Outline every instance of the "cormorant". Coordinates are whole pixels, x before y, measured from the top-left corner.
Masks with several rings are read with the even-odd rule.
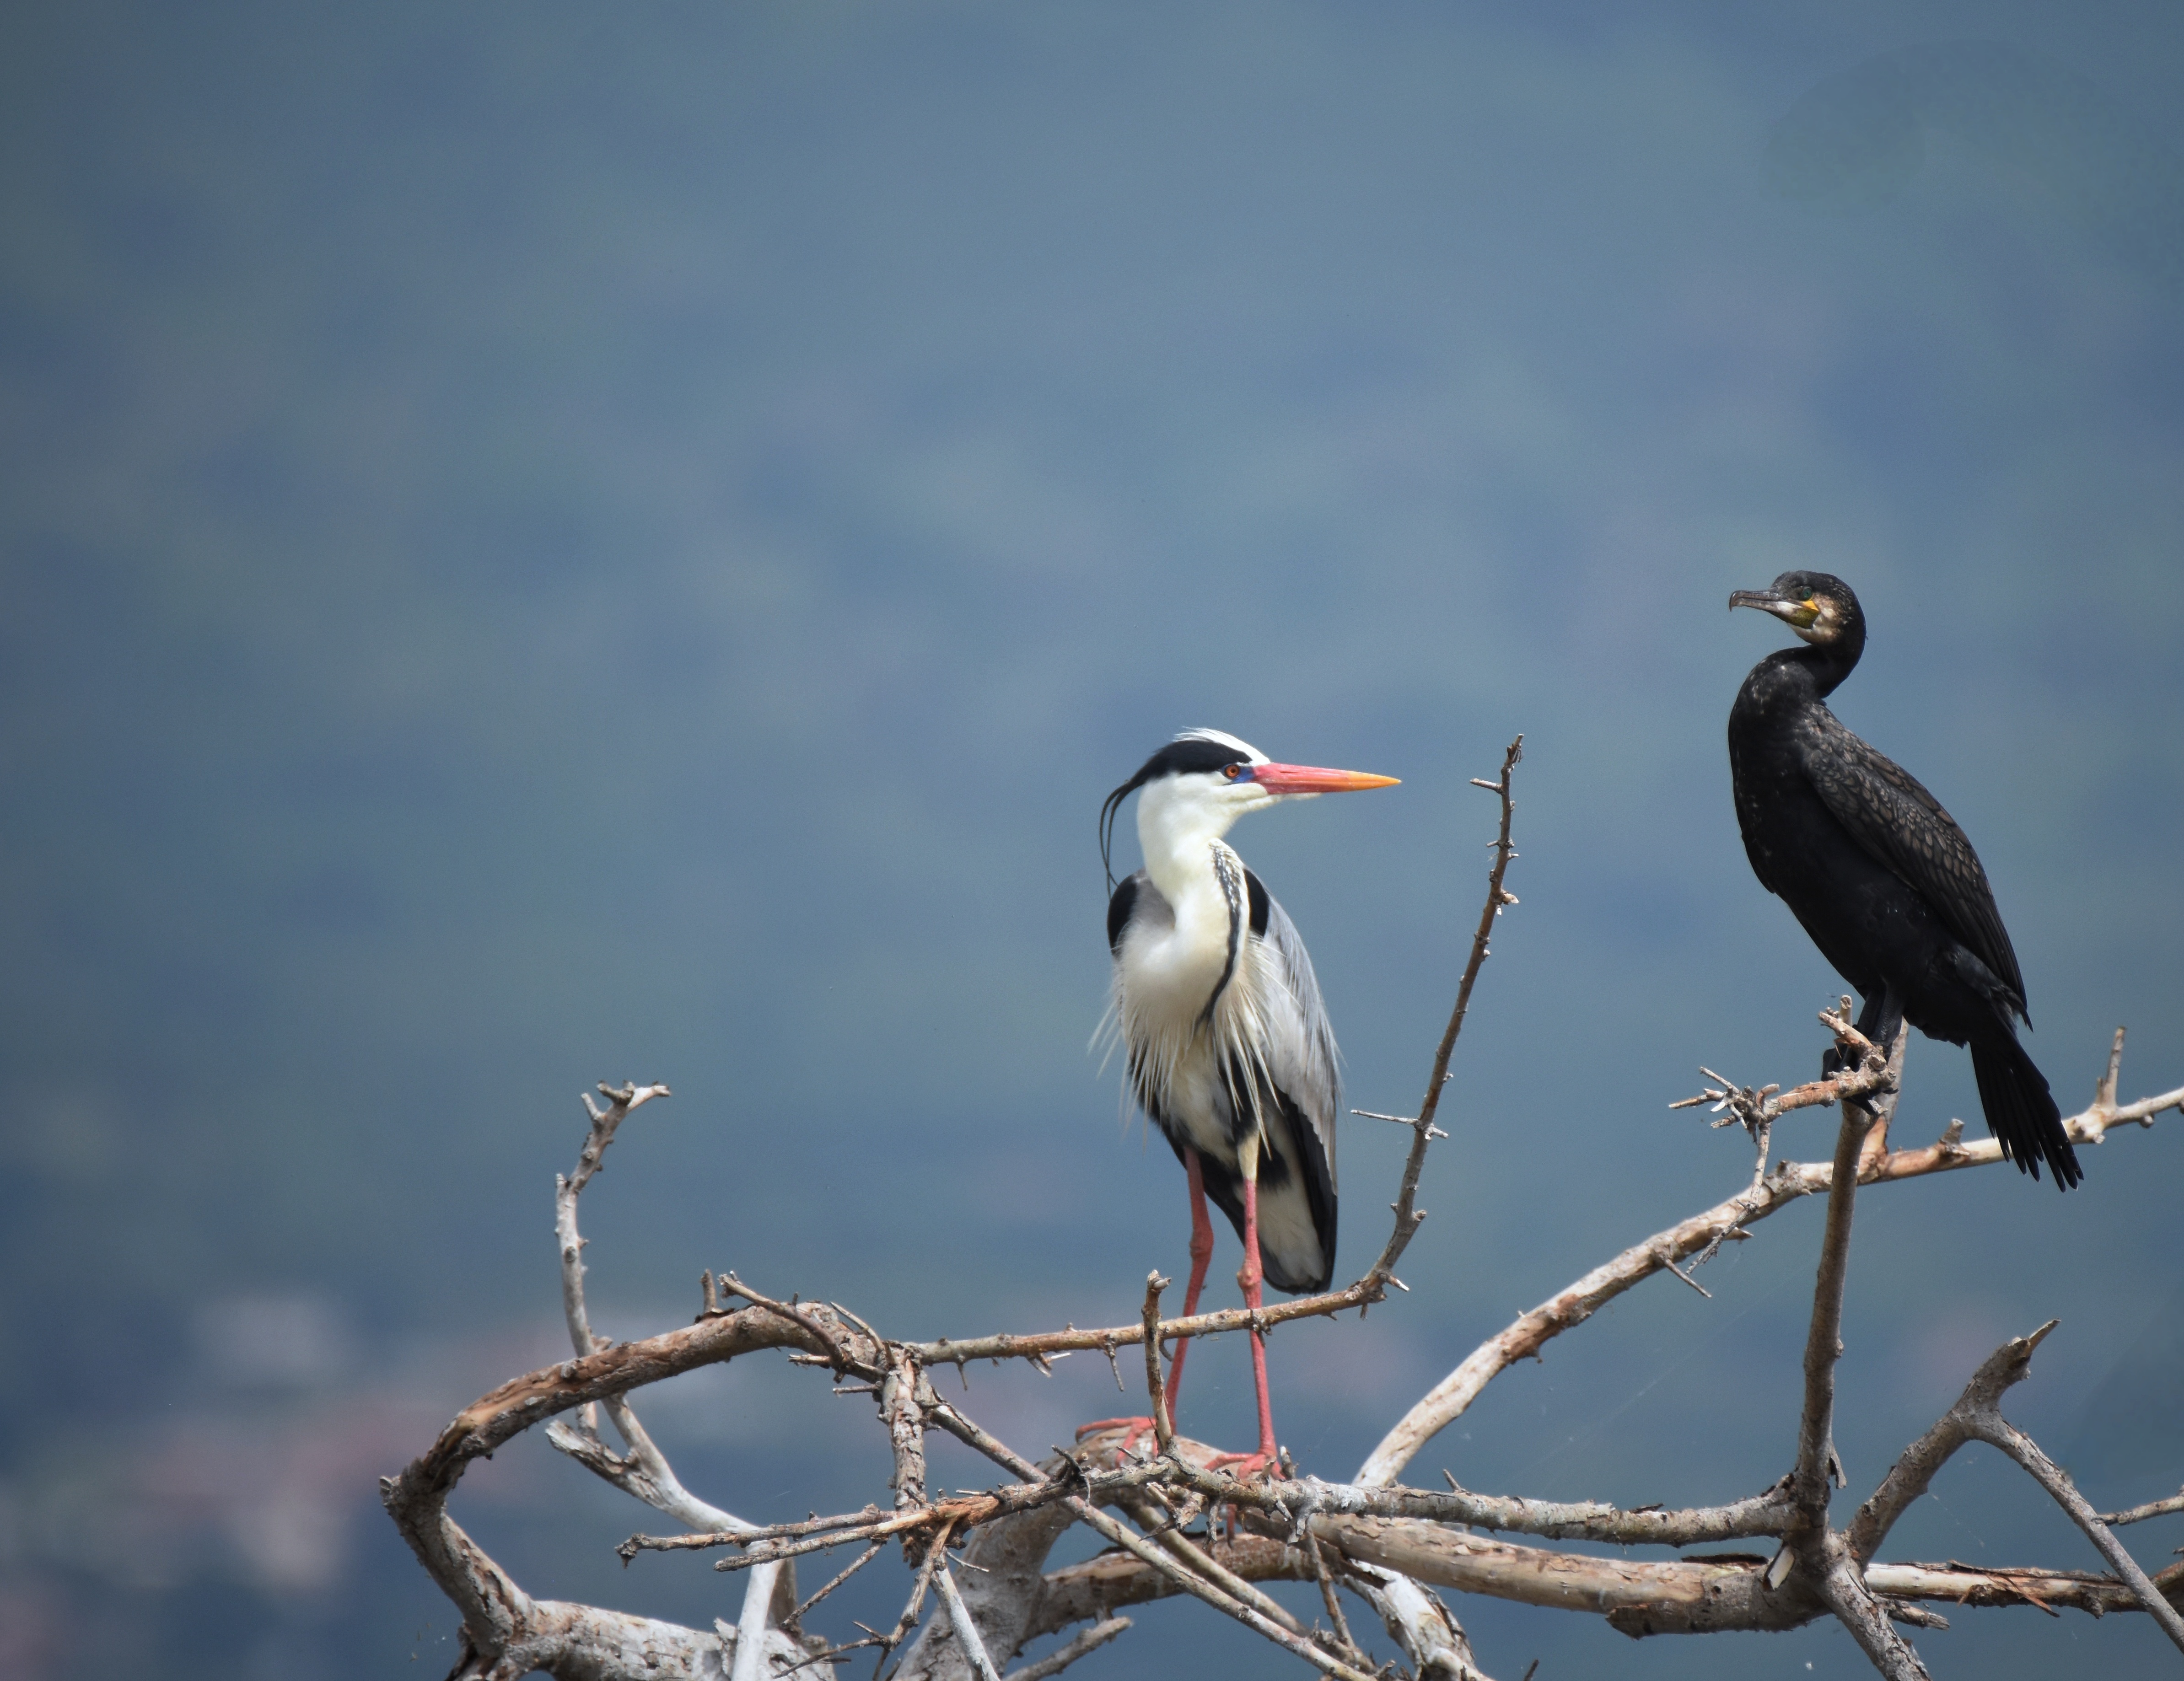
[[[1786,901],[1823,955],[1864,999],[1858,1029],[1884,1044],[1904,1019],[1930,1036],[1970,1047],[1984,1114],[2005,1155],[2036,1179],[2044,1158],[2061,1189],[2078,1184],[2082,1173],[2047,1081],[2017,1039],[2014,1018],[2029,1022],[2022,976],[1983,868],[1963,831],[1921,783],[1841,724],[1825,701],[1858,665],[1867,634],[1859,604],[1847,584],[1824,572],[1785,572],[1766,590],[1733,593],[1730,607],[1752,607],[1781,618],[1807,645],[1772,653],[1747,676],[1730,715],[1728,740],[1737,815],[1749,859],[1762,885]]]

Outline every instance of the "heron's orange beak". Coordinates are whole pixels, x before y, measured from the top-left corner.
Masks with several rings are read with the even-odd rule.
[[[1286,795],[1365,790],[1397,785],[1400,779],[1371,773],[1268,762],[1251,767],[1252,779],[1273,793]]]

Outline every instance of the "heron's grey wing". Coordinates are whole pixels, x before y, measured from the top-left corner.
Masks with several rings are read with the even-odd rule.
[[[1331,1210],[1336,1187],[1335,1126],[1340,1100],[1339,1053],[1308,954],[1295,924],[1254,875],[1249,877],[1252,931],[1263,938],[1265,954],[1272,960],[1273,987],[1267,1010],[1268,1072],[1301,1110],[1318,1148],[1311,1169],[1324,1177],[1324,1194]]]
[[[1921,895],[1966,948],[2012,991],[2020,1014],[2024,1012],[2025,983],[1986,873],[1967,836],[1930,793],[1907,771],[1864,741],[1822,708],[1800,750],[1804,774],[1830,812],[1863,849]]]

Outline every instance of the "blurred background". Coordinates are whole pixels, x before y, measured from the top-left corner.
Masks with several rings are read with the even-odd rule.
[[[1307,1469],[1346,1477],[1403,1408],[1483,1337],[1610,1254],[1738,1188],[1749,1149],[1682,1110],[1702,1061],[1754,1083],[1809,1076],[1837,981],[1742,859],[1721,734],[1736,685],[1780,629],[1723,601],[1794,565],[1843,574],[1873,623],[1839,715],[1930,784],[1979,845],[2029,979],[2037,1058],[2074,1109],[2126,1022],[2126,1096],[2184,1083],[2184,696],[2176,654],[2184,593],[2184,18],[2152,4],[1004,5],[23,8],[0,22],[0,1673],[321,1678],[444,1673],[457,1620],[379,1512],[375,1489],[476,1393],[562,1352],[549,1204],[594,1080],[666,1080],[584,1200],[596,1326],[632,1338],[688,1321],[701,1266],[850,1305],[900,1335],[1130,1321],[1146,1270],[1185,1264],[1183,1177],[1086,1049],[1106,987],[1098,802],[1177,727],[1217,725],[1281,758],[1390,772],[1401,788],[1254,817],[1232,837],[1310,940],[1361,1107],[1415,1104],[1481,893],[1492,801],[1466,785],[1524,731],[1514,890],[1457,1061],[1402,1297],[1367,1321],[1287,1329],[1271,1347],[1281,1431]],[[1838,1437],[1857,1500],[2003,1338],[2063,1319],[2010,1407],[2105,1509],[2170,1493],[2184,1476],[2176,1201],[2184,1131],[2174,1116],[2092,1152],[2077,1194],[1985,1170],[1861,1199]],[[1490,1490],[1680,1504],[1747,1493],[1789,1463],[1817,1205],[1770,1221],[1688,1289],[1652,1283],[1499,1383],[1412,1467]],[[886,1476],[870,1408],[781,1363],[741,1362],[639,1398],[690,1484],[754,1520],[861,1504]],[[650,1515],[526,1439],[467,1477],[453,1510],[528,1589],[706,1623],[741,1595],[700,1557],[613,1558]],[[1869,1674],[1839,1631],[1633,1644],[1590,1617],[1463,1600],[1481,1662],[1502,1678]],[[1890,1556],[2092,1567],[2095,1556],[2024,1477],[1971,1450],[1896,1532]],[[2176,1656],[2143,1618],[1970,1611],[1919,1642],[1940,1676],[2170,1675]],[[972,1376],[972,1412],[1034,1454],[1120,1405],[1104,1362]],[[1219,1618],[1165,1606],[1077,1673],[1165,1678],[1286,1665]],[[1358,1120],[1342,1142],[1346,1277],[1377,1245],[1403,1138]],[[1918,1042],[1897,1136],[1981,1122],[1964,1053]],[[1184,1428],[1240,1444],[1251,1431],[1243,1350],[1195,1358]],[[893,1562],[814,1615],[837,1637],[900,1603]],[[2127,1533],[2153,1568],[2184,1538],[2175,1517]],[[1786,1126],[1778,1149],[1825,1156],[1825,1117]]]

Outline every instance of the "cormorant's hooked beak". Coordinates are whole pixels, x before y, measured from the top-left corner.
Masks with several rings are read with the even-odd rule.
[[[1283,796],[1365,790],[1397,785],[1400,779],[1370,773],[1276,763],[1264,763],[1244,767],[1244,773],[1269,793]]]
[[[1728,604],[1730,610],[1743,607],[1753,608],[1779,617],[1800,631],[1810,628],[1819,618],[1819,604],[1811,597],[1797,598],[1783,596],[1767,590],[1741,590],[1732,593]]]

